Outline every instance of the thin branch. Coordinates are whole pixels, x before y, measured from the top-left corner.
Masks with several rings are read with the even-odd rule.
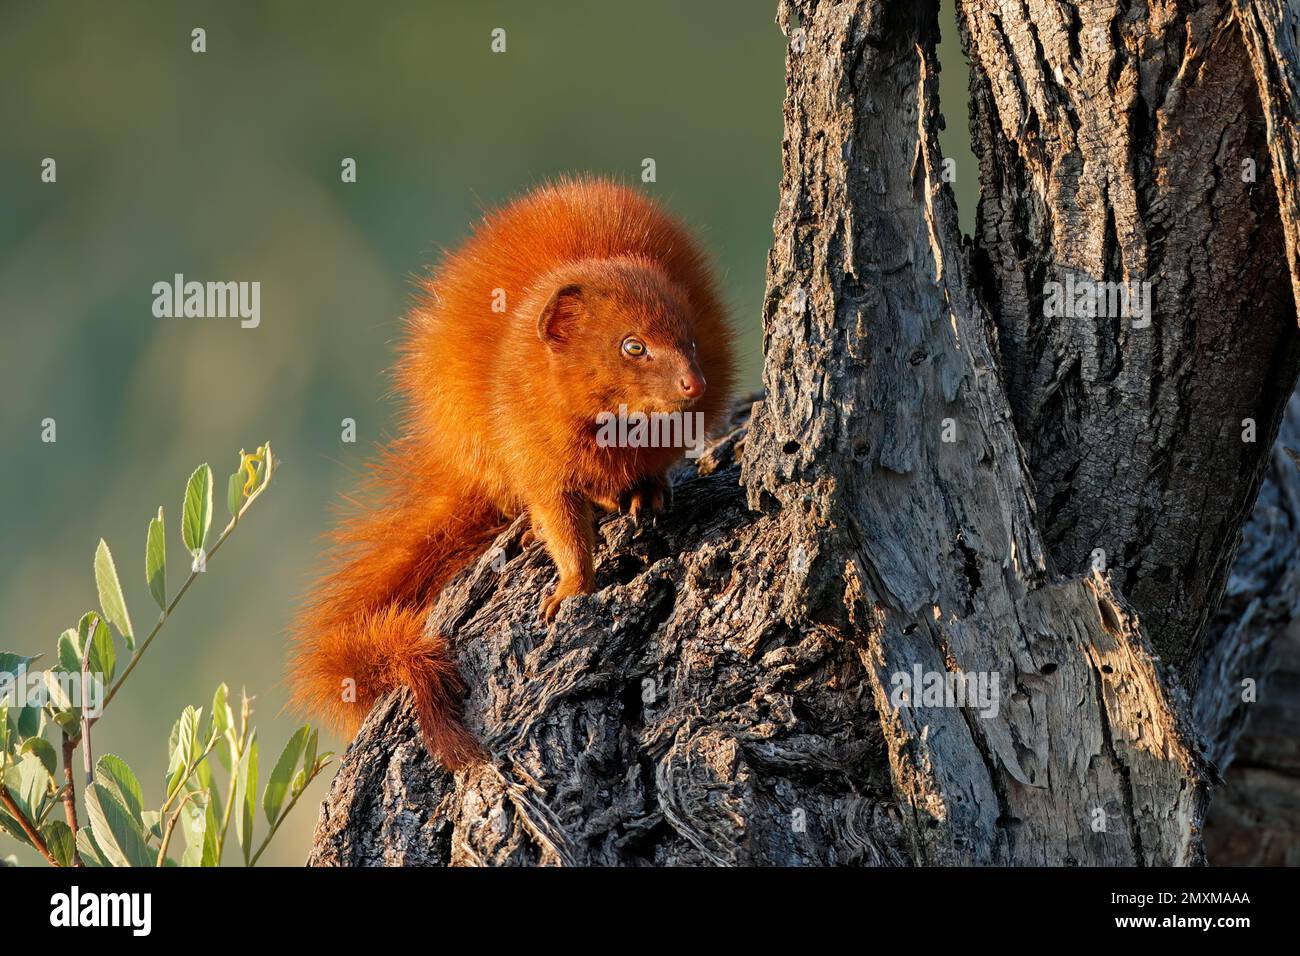
[[[52,867],[60,865],[50,851],[44,839],[31,822],[9,792],[7,787],[0,785],[0,800],[10,814],[17,821],[31,843]]]
[[[167,852],[173,832],[185,806],[194,795],[194,792],[188,792],[169,819],[165,827],[156,861],[156,867],[164,867]]]
[[[100,621],[97,615],[92,614],[89,619],[86,640],[81,663],[80,687],[81,729],[78,738],[85,741],[83,756],[86,786],[89,787],[93,781],[93,764],[92,745],[89,733],[90,722],[89,667],[89,660],[95,637]]]
[[[73,754],[75,749],[68,734],[63,732],[63,760],[65,783],[62,796],[66,821],[71,831],[73,840],[73,851],[72,862],[74,867],[82,867],[84,864],[76,847],[76,837],[79,829],[77,813],[75,784],[72,768]]]
[[[239,775],[239,762],[242,758],[244,749],[248,746],[246,733],[242,732],[237,746],[235,741],[233,727],[227,731],[227,741],[231,744],[230,753],[230,777],[226,802],[223,811],[223,816],[217,842],[217,862],[219,866],[224,850],[225,842],[234,804],[236,798]]]
[[[249,868],[254,867],[284,821],[288,817],[300,798],[329,762],[318,764],[315,769],[311,770],[300,791],[292,796],[275,822],[248,864]]]

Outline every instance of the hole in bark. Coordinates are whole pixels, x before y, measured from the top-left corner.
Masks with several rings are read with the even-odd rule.
[[[649,608],[644,625],[644,633],[648,635],[654,634],[659,628],[671,615],[675,607],[677,596],[676,590],[672,582],[667,579],[660,579],[648,597]]]
[[[1106,674],[1110,674],[1113,673],[1113,668],[1109,665],[1104,665],[1101,667],[1101,671]]]
[[[656,861],[655,850],[679,837],[676,831],[662,818],[655,823],[647,828],[635,829],[622,825],[617,829],[624,835],[617,841],[628,857],[639,857],[645,865],[654,865]],[[654,793],[653,773],[646,777],[646,793]]]
[[[610,557],[602,568],[600,578],[607,580],[611,578],[621,585],[627,585],[643,572],[648,565],[634,553],[622,552]]]
[[[1057,664],[1049,662],[1042,666],[1040,673],[1043,675],[1052,675],[1058,668]]]
[[[452,857],[452,842],[455,828],[452,822],[449,820],[435,830],[434,841],[436,848],[435,857],[445,865],[449,865]]]
[[[621,700],[625,722],[639,724],[643,722],[643,688],[639,681],[633,680],[626,684],[621,695]]]
[[[786,454],[794,454],[800,450],[800,443],[794,440],[789,440],[783,446],[783,452]]]
[[[1118,636],[1122,631],[1122,625],[1117,607],[1105,597],[1098,602],[1102,627],[1112,636]]]

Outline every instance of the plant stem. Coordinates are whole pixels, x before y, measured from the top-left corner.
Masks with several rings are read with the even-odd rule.
[[[185,806],[194,795],[191,791],[185,796],[169,819],[164,830],[156,862],[156,867],[162,868],[166,860],[166,855],[173,832]]]
[[[90,708],[89,691],[89,660],[95,637],[100,622],[98,617],[92,614],[89,620],[86,641],[82,656],[80,677],[81,707],[81,727],[78,737],[84,740],[85,746],[83,750],[85,777],[85,783],[88,788],[93,783],[93,762],[92,747],[89,731],[90,723],[89,712]]]
[[[247,740],[241,737],[238,749],[232,746],[230,757],[230,780],[228,786],[227,800],[224,807],[221,828],[218,835],[216,850],[216,863],[220,865],[224,850],[224,845],[237,791],[239,768],[239,761],[243,755],[243,749],[248,746]],[[233,727],[228,738],[233,744]]]
[[[289,801],[247,865],[250,867],[254,867],[284,821],[293,809],[301,796],[320,773],[315,771],[307,778],[298,794],[292,796]]]
[[[192,570],[176,594],[161,614],[158,620],[132,657],[124,671],[113,684],[100,708],[101,715],[132,673],[138,663],[177,605],[201,572]],[[246,500],[236,516],[232,518],[220,534],[207,554],[210,559],[215,554],[237,525],[239,521],[269,483],[269,478],[268,482],[259,487]],[[97,716],[83,723],[83,727],[87,730],[101,719]],[[72,736],[72,747],[76,747],[82,739],[84,731]]]
[[[9,813],[20,825],[28,839],[49,864],[56,867],[60,865],[50,852],[44,839],[24,813],[9,792],[7,787],[0,785],[0,799]]]
[[[73,754],[75,749],[68,734],[63,732],[63,759],[65,782],[63,797],[63,802],[66,821],[71,831],[73,842],[73,854],[72,861],[74,867],[83,867],[84,864],[76,847],[76,838],[78,831],[78,824],[75,785],[72,767]]]

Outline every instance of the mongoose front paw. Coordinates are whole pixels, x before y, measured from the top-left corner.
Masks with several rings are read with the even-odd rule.
[[[564,600],[573,596],[584,593],[588,593],[589,589],[584,588],[580,580],[573,580],[569,581],[561,580],[554,591],[542,600],[540,607],[540,614],[543,620],[549,624],[557,615]]]
[[[630,515],[637,524],[641,523],[643,516],[665,512],[672,507],[672,487],[666,476],[657,475],[645,477],[620,497],[620,510]]]

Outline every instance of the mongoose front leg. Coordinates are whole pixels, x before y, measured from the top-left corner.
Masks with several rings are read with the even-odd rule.
[[[547,622],[553,620],[565,599],[574,595],[591,593],[594,589],[593,551],[594,545],[593,517],[591,503],[584,497],[575,493],[567,493],[555,500],[544,501],[529,506],[534,527],[559,571],[559,581],[554,591],[541,602],[540,613]]]

